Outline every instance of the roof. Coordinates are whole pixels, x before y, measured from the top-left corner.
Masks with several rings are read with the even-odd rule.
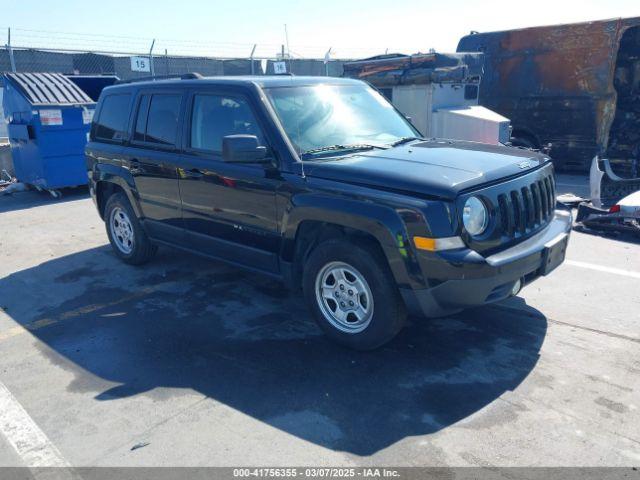
[[[126,83],[118,84],[108,89],[114,89],[125,88],[133,86],[139,87],[180,85],[237,85],[245,85],[254,84],[264,88],[286,87],[297,86],[306,86],[322,84],[343,85],[357,85],[362,83],[357,80],[336,77],[273,75],[271,76],[228,76],[204,77],[196,79],[190,78],[168,78],[156,80],[130,81]]]
[[[95,103],[85,92],[63,75],[58,73],[6,73],[5,78],[33,105],[65,105],[84,104]]]

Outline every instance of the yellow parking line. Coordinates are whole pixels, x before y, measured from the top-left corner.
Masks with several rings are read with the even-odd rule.
[[[35,331],[48,326],[60,323],[65,320],[72,319],[90,313],[107,308],[139,298],[152,293],[160,289],[163,285],[162,284],[154,287],[147,287],[129,295],[124,296],[112,302],[103,304],[94,304],[81,307],[61,314],[52,318],[46,318],[13,327],[1,332],[0,333],[0,341],[5,340],[30,331]]]

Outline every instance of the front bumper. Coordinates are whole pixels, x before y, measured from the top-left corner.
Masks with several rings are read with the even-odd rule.
[[[463,309],[499,301],[511,296],[515,284],[519,279],[525,285],[550,272],[548,262],[554,259],[554,266],[562,262],[567,240],[571,230],[572,222],[571,212],[557,210],[552,221],[544,230],[512,247],[487,257],[483,257],[475,251],[466,249],[441,252],[434,256],[420,258],[421,268],[433,286],[425,289],[399,289],[410,314],[432,317],[450,314]],[[559,244],[558,248],[551,247]]]

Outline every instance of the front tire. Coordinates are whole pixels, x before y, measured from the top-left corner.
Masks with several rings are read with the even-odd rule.
[[[342,345],[359,350],[372,350],[390,341],[403,327],[406,317],[406,311],[391,272],[382,254],[375,247],[365,248],[343,239],[333,239],[322,243],[311,253],[304,267],[303,278],[303,288],[306,301],[313,313],[316,321],[325,334]]]
[[[108,237],[114,251],[118,257],[127,263],[135,265],[146,263],[153,257],[157,250],[157,246],[151,243],[134,212],[126,196],[122,193],[115,193],[109,197],[105,209],[105,221]]]

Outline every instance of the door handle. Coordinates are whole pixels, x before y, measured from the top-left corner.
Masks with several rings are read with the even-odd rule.
[[[186,177],[193,178],[200,178],[204,176],[204,172],[196,168],[188,170],[184,170],[184,174]]]

